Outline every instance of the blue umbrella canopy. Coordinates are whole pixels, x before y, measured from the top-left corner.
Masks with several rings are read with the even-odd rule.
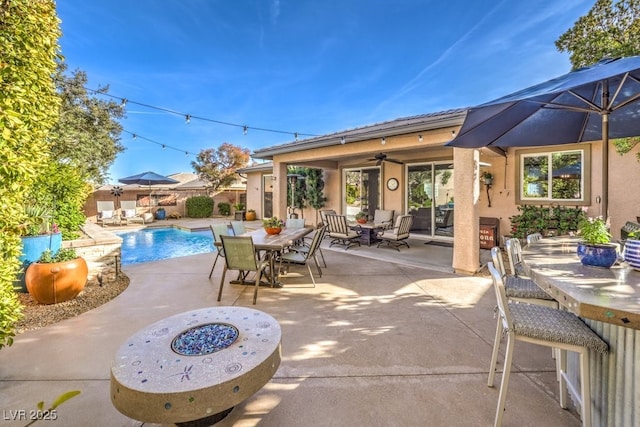
[[[149,185],[149,206],[151,206],[151,185],[168,184],[176,184],[180,182],[176,180],[169,177],[164,176],[151,171],[148,171],[143,173],[119,179],[119,182],[125,184],[130,184]]]
[[[119,179],[119,182],[126,184],[154,185],[163,184],[176,184],[180,182],[169,177],[164,176],[151,171],[148,171],[143,173]]]
[[[488,146],[505,147],[553,145],[603,140],[603,213],[607,213],[608,171],[608,139],[640,135],[640,56],[624,58],[605,59],[590,67],[585,67],[470,109],[457,136],[446,145],[454,147],[475,148]]]
[[[540,146],[601,140],[605,137],[617,138],[639,135],[640,129],[640,56],[603,60],[592,66],[583,68],[470,109],[457,136],[446,145],[455,147],[474,148],[488,146],[508,147],[521,146]],[[603,133],[606,123],[610,124],[608,134]]]

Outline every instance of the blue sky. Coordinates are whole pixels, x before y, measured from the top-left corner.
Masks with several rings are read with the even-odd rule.
[[[57,0],[57,6],[62,28],[61,49],[70,70],[80,69],[88,73],[90,90],[109,84],[111,96],[128,99],[122,144],[127,147],[110,169],[110,181],[149,170],[164,174],[192,171],[191,162],[199,151],[227,142],[253,150],[295,140],[292,133],[320,135],[403,117],[476,105],[570,71],[569,54],[556,51],[554,41],[592,7],[595,0],[504,0],[500,1],[450,0],[323,0]],[[209,120],[192,119],[187,125],[185,117],[134,104],[135,102]],[[291,133],[259,131],[255,127]],[[250,128],[244,136],[243,124]]]

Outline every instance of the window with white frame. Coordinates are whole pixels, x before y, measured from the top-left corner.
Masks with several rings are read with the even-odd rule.
[[[590,149],[588,145],[581,145],[580,148],[573,149],[521,150],[516,152],[518,176],[517,174],[518,203],[525,204],[561,203],[571,205],[581,205],[589,203],[590,193],[590,178],[588,172],[590,168]]]

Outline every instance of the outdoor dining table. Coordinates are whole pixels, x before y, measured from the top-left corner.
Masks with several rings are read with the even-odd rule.
[[[561,306],[577,315],[609,344],[609,354],[601,357],[592,352],[590,369],[591,375],[592,416],[593,426],[640,426],[640,273],[622,262],[609,269],[582,265],[577,255],[578,239],[569,237],[544,238],[527,246],[522,251],[524,271],[542,288],[559,302]],[[576,384],[578,365],[577,356],[569,359],[569,375],[574,377],[572,382]]]
[[[252,237],[254,247],[257,252],[262,254],[262,259],[269,262],[269,286],[276,287],[280,286],[277,280],[278,274],[275,268],[275,262],[278,253],[283,251],[305,236],[312,232],[314,228],[308,227],[303,228],[285,228],[278,234],[274,235],[270,235],[262,228],[243,233],[242,236],[248,236]],[[215,242],[216,247],[221,247],[221,242]],[[231,283],[245,283],[241,280],[237,281],[232,281]]]

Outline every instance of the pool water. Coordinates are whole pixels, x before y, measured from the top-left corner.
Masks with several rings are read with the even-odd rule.
[[[144,229],[127,232],[117,232],[116,234],[123,239],[121,249],[123,266],[140,263],[205,253],[214,251],[212,233],[208,230],[191,232],[175,228],[158,228],[156,229]]]

